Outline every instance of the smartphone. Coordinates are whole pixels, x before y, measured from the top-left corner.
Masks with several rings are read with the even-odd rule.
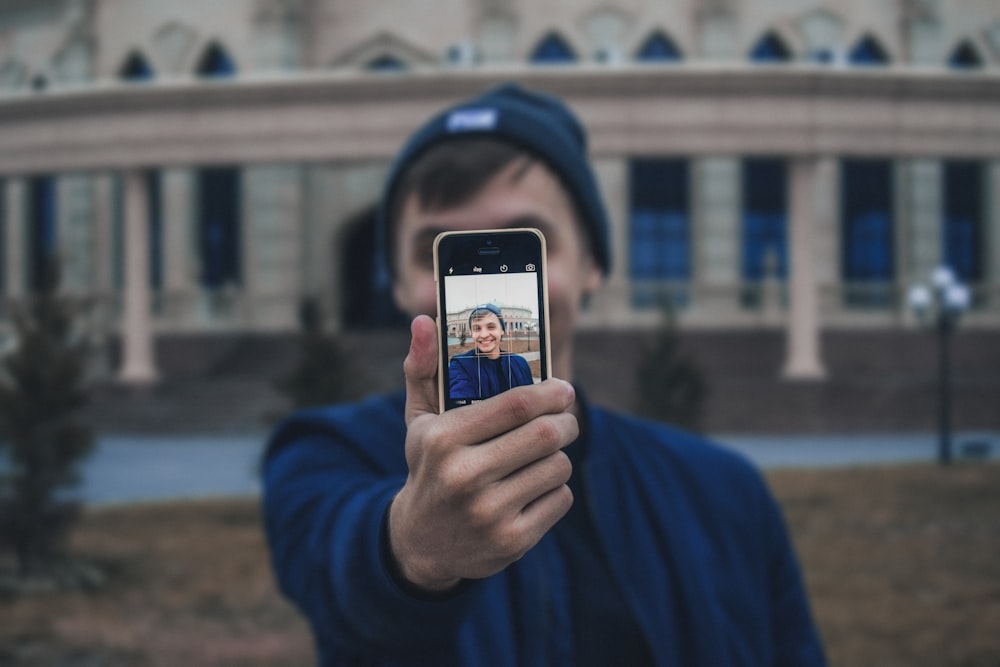
[[[435,278],[437,283],[437,319],[440,350],[439,385],[439,405],[441,411],[481,401],[514,387],[539,382],[550,377],[550,359],[545,237],[536,228],[450,232],[437,235],[433,249]]]

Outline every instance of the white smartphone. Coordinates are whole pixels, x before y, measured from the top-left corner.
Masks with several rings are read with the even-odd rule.
[[[439,404],[441,411],[483,400],[514,387],[539,382],[550,377],[550,359],[545,237],[537,229],[505,229],[441,233],[435,240],[433,252],[438,304],[437,320],[440,350],[439,385]]]

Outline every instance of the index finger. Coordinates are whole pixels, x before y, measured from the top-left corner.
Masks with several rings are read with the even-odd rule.
[[[485,442],[525,424],[542,415],[562,413],[571,407],[575,400],[575,390],[569,382],[553,378],[538,384],[513,388],[483,401],[450,410],[442,416],[450,421],[448,428],[457,434],[461,434],[461,439],[469,444]]]

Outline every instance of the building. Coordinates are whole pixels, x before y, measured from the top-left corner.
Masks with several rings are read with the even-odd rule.
[[[39,279],[40,259],[55,250],[63,258],[66,289],[92,303],[90,329],[96,343],[122,340],[122,363],[110,361],[105,373],[129,382],[149,383],[163,371],[153,344],[168,338],[293,332],[302,298],[318,298],[334,331],[375,326],[389,319],[378,306],[386,285],[372,268],[371,210],[390,159],[408,132],[436,109],[501,81],[516,80],[560,94],[576,108],[591,131],[591,149],[614,224],[615,262],[607,287],[583,314],[585,330],[627,333],[657,325],[664,301],[675,307],[682,326],[692,331],[781,334],[781,376],[816,381],[828,376],[827,333],[846,336],[915,329],[904,298],[908,286],[945,262],[971,287],[974,299],[963,326],[984,336],[1000,329],[1000,28],[1000,8],[994,0],[898,0],[894,2],[751,0],[573,2],[470,0],[363,2],[356,0],[229,0],[152,3],[129,0],[8,0],[0,3],[0,177],[3,182],[1,283],[7,302],[22,298]]]

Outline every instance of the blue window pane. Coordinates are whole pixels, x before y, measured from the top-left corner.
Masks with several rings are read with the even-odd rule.
[[[984,214],[983,189],[984,176],[981,163],[973,161],[948,161],[944,166],[945,205],[944,210],[944,259],[962,282],[980,282],[984,274],[982,256],[982,242]]]
[[[855,283],[889,283],[894,277],[894,255],[892,199],[892,164],[886,160],[845,160],[842,165],[841,195],[843,210],[843,245],[842,270],[845,281]]]
[[[983,61],[979,54],[971,44],[966,41],[957,46],[951,55],[948,62],[949,66],[954,69],[975,69],[983,67]]]
[[[644,62],[673,62],[681,60],[681,54],[672,41],[662,33],[658,32],[648,38],[640,48],[636,55],[636,60]]]
[[[131,52],[119,71],[119,78],[126,81],[139,82],[151,80],[154,76],[153,70],[143,55],[136,52]]]
[[[638,285],[633,291],[633,303],[637,306],[653,306],[664,302],[657,292],[671,282],[689,281],[691,273],[691,250],[688,190],[688,170],[686,161],[678,159],[640,159],[630,163],[630,278],[640,283],[661,281],[662,285]],[[684,300],[674,294],[671,299],[676,306]]]
[[[766,33],[756,44],[752,49],[749,55],[750,61],[761,63],[786,62],[791,61],[791,52],[782,40],[773,33]]]
[[[30,222],[29,250],[31,259],[30,272],[30,285],[33,290],[39,290],[44,284],[48,263],[56,258],[57,242],[56,193],[56,179],[51,176],[39,176],[31,179],[29,187]]]
[[[568,63],[575,61],[576,57],[573,51],[562,37],[557,34],[549,33],[539,44],[532,53],[530,57],[531,62],[541,64]]]
[[[744,160],[742,176],[743,216],[742,253],[743,279],[752,281],[761,280],[772,270],[779,279],[787,276],[787,170],[784,160],[769,158],[752,158]]]
[[[234,62],[229,55],[220,45],[213,43],[206,50],[197,68],[197,74],[204,77],[225,78],[235,76],[237,69]]]
[[[851,64],[865,66],[881,66],[889,64],[888,56],[882,46],[875,39],[870,36],[864,36],[855,46],[849,54],[848,59]]]
[[[163,281],[163,246],[162,205],[161,179],[158,171],[149,171],[146,175],[148,198],[148,211],[150,232],[149,237],[149,252],[150,256],[149,271],[150,286],[155,290],[161,289]]]

